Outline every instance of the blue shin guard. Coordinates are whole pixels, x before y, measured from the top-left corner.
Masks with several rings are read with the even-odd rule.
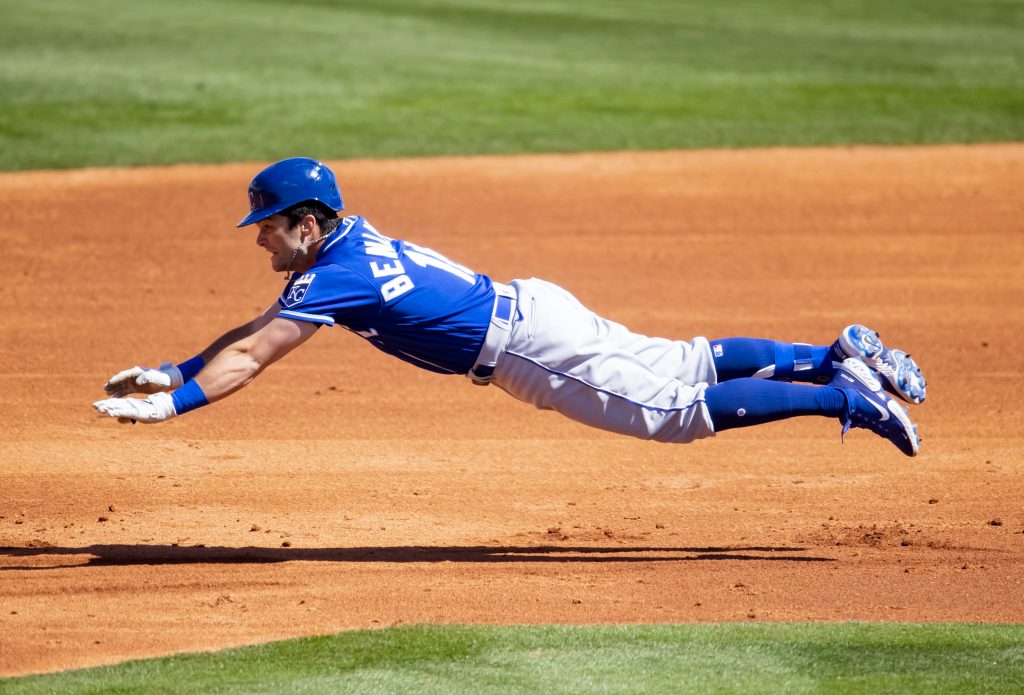
[[[827,383],[836,373],[829,347],[742,337],[733,337],[711,341],[712,350],[719,382],[750,376],[773,380]]]

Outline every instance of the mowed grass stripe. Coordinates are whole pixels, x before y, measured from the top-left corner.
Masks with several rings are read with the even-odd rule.
[[[736,0],[723,4],[694,0],[390,0],[177,0],[174,4],[152,0],[0,0],[0,169],[265,160],[301,153],[327,158],[381,156],[859,143],[974,142],[1024,140],[1024,3],[1014,0]]]
[[[338,692],[343,693],[470,693],[725,692],[846,693],[850,692],[953,693],[1021,692],[1024,681],[1024,625],[851,623],[833,624],[732,624],[580,627],[514,627],[420,626],[351,632],[211,653],[129,662],[114,666],[0,681],[1,693],[167,692],[182,693]]]

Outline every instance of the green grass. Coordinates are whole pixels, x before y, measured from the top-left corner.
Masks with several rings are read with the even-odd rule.
[[[858,693],[995,693],[1024,691],[1024,626],[964,624],[738,624],[581,627],[491,627],[425,626],[351,632],[219,652],[124,663],[120,665],[0,681],[0,693],[85,693],[108,692],[244,693],[270,692],[435,693],[707,693],[711,692]]]
[[[1018,0],[631,0],[179,0],[0,0],[0,169],[275,159],[299,153],[325,158],[476,153],[834,144],[1005,141],[1024,140],[1024,4]]]

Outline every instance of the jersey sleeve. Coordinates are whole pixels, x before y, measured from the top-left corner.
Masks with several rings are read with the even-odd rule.
[[[331,326],[337,323],[346,324],[367,315],[375,315],[379,310],[379,296],[368,280],[350,269],[335,265],[315,266],[288,284],[278,300],[281,309],[278,315],[285,318]]]

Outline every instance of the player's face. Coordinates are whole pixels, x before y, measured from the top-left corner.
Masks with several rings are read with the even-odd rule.
[[[271,254],[270,260],[274,271],[281,272],[288,270],[288,266],[294,255],[296,261],[301,260],[296,257],[301,254],[300,243],[300,233],[298,228],[289,228],[288,218],[283,215],[276,214],[257,223],[258,229],[257,244]],[[298,248],[299,254],[295,253]]]

